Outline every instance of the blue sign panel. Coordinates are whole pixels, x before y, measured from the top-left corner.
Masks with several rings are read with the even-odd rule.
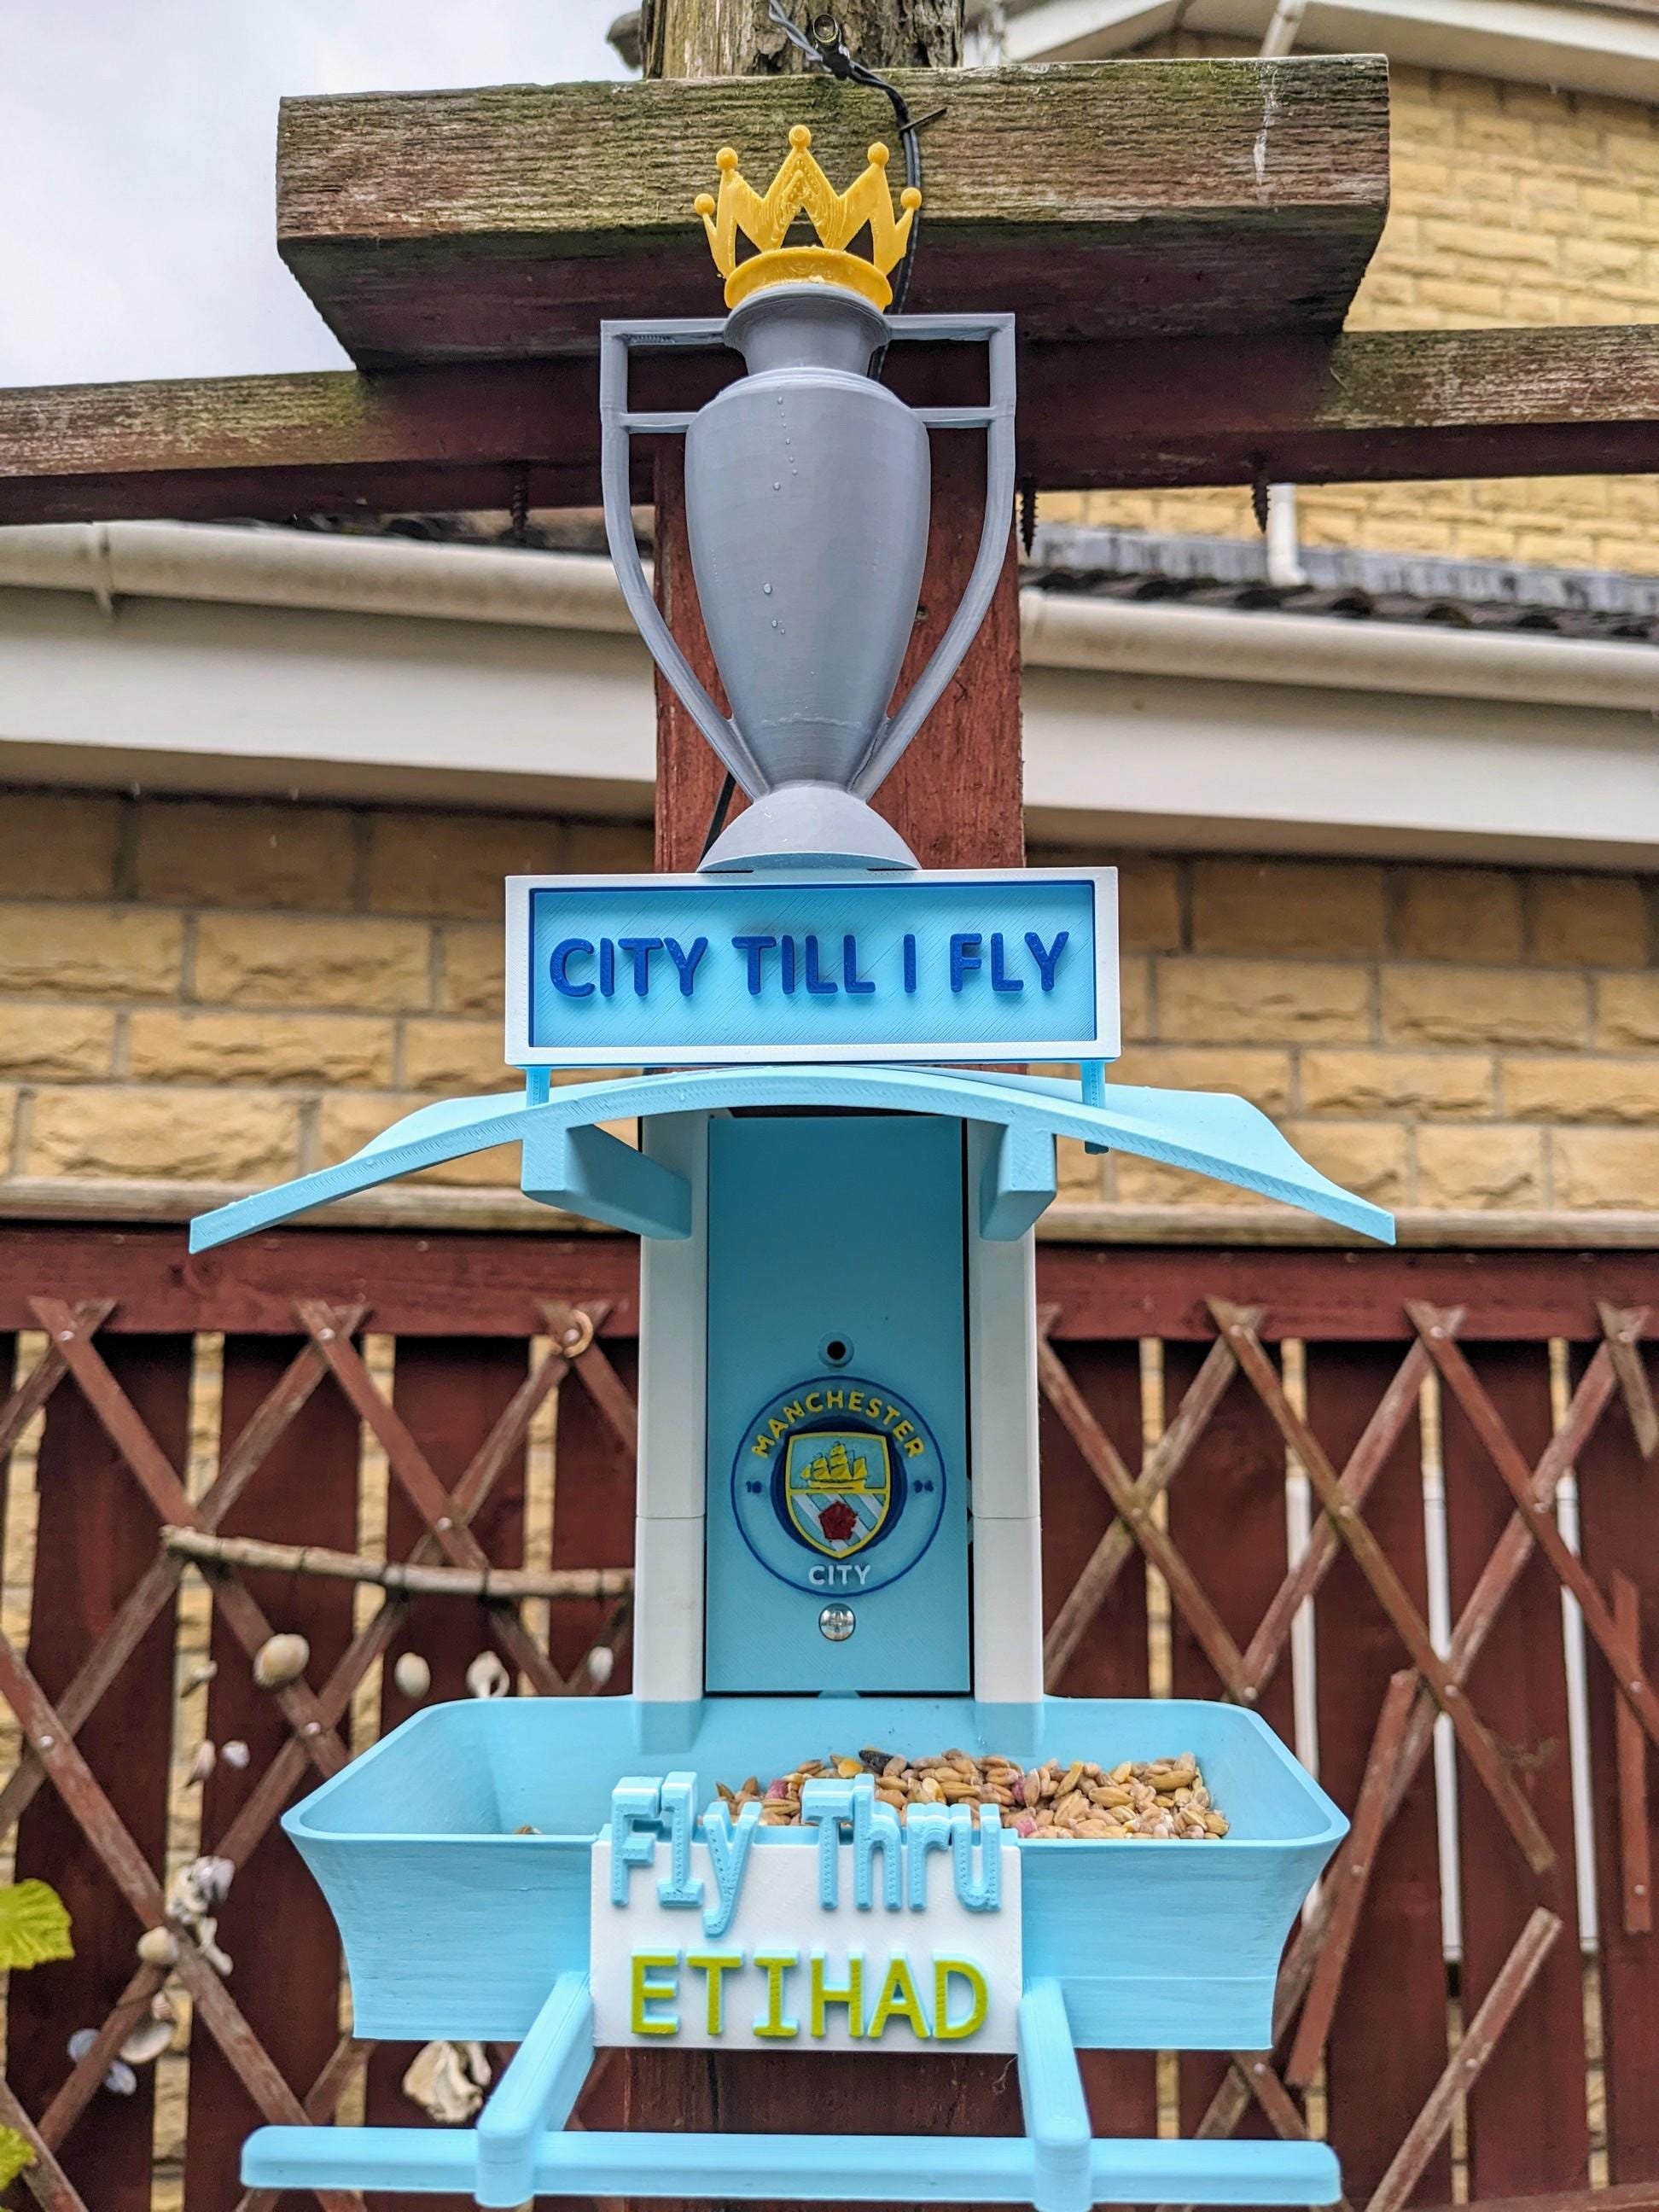
[[[1119,1052],[1115,871],[1080,869],[844,876],[514,878],[508,880],[507,1060],[514,1066],[623,1066],[762,1060],[1107,1060]]]

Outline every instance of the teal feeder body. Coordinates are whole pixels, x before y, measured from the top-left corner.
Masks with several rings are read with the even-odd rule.
[[[1356,1226],[1387,1231],[1386,1218],[1318,1176],[1243,1102],[1111,1086],[1091,1106],[1077,1082],[949,1068],[750,1066],[577,1084],[421,1109],[354,1160],[204,1218],[198,1248],[432,1163],[517,1138],[532,1194],[642,1232],[641,1438],[634,1694],[625,1698],[469,1701],[420,1711],[288,1814],[284,1821],[339,1923],[360,2035],[520,2044],[476,2130],[261,2130],[245,2154],[249,2186],[453,2191],[504,2208],[544,2193],[890,2201],[896,2160],[916,2202],[1022,2202],[1053,2212],[1109,2203],[1328,2204],[1340,2193],[1335,2159],[1319,2143],[1107,2142],[1090,2136],[1074,2055],[1081,2048],[1268,2048],[1279,1956],[1297,1911],[1346,1828],[1341,1814],[1256,1715],[1225,1704],[1051,1698],[1042,1690],[1033,1224],[1054,1193],[1056,1133],[1215,1172]],[[1026,1842],[1006,1832],[1022,1873],[1018,2071],[1027,2132],[1018,2139],[610,2135],[563,2130],[592,2057],[592,1863],[619,1780],[690,1776],[699,1808],[726,1782],[866,1744],[911,1753],[951,1745],[1038,1764],[1052,1756],[1147,1759],[1192,1749],[1231,1826],[1220,1843]],[[840,1559],[790,1541],[785,1470],[752,1448],[774,1418],[809,1441],[853,1415],[826,1402],[831,1387],[902,1414],[923,1447],[888,1485],[890,1526]],[[810,1831],[769,1830],[754,1850],[812,1855]],[[852,1611],[854,1633],[832,1639],[819,1621],[836,1604]],[[638,1114],[637,1152],[598,1125]],[[880,2112],[879,2056],[870,2055],[872,2115]]]
[[[1005,1839],[1022,1854],[1025,1974],[1058,1983],[1077,2046],[1110,2049],[1264,2049],[1269,2046],[1275,1969],[1294,1914],[1346,1827],[1343,1817],[1258,1717],[1235,1706],[1191,1700],[1042,1700],[1021,1735],[1011,1738],[1000,1715],[988,1731],[971,1699],[905,1697],[861,1700],[853,1714],[796,1698],[708,1698],[691,1712],[678,1741],[643,1751],[628,1698],[476,1701],[439,1705],[416,1715],[286,1815],[285,1826],[331,1901],[346,1948],[356,2033],[389,2039],[522,2040],[562,1973],[588,1969],[590,1855],[618,1776],[696,1772],[701,1806],[732,1775],[786,1771],[812,1747],[858,1740],[898,1751],[935,1743],[1039,1760],[1098,1747],[1137,1760],[1192,1748],[1232,1825],[1224,1849],[1090,1841],[1042,1845]],[[761,1831],[757,1850],[813,1848],[810,1830]]]
[[[728,684],[735,721],[698,685],[650,601],[627,521],[628,438],[687,429],[690,419],[628,412],[628,346],[706,343],[719,325],[606,326],[601,371],[608,512],[623,587],[667,678],[754,800],[694,878],[522,879],[509,886],[507,1059],[526,1073],[523,1095],[444,1101],[406,1117],[349,1161],[208,1214],[191,1231],[198,1251],[416,1170],[517,1143],[528,1196],[643,1238],[633,1695],[454,1704],[422,1711],[289,1813],[284,1822],[339,1923],[360,2036],[518,2044],[475,2129],[263,2129],[244,2156],[251,2188],[457,2192],[499,2208],[547,2195],[1028,2203],[1044,2212],[1105,2203],[1328,2204],[1340,2193],[1335,2159],[1317,2142],[1095,2141],[1089,2131],[1078,2048],[1267,2048],[1280,1947],[1346,1822],[1255,1714],[1221,1704],[1050,1698],[1042,1688],[1034,1224],[1054,1195],[1060,1137],[1213,1176],[1387,1239],[1389,1217],[1321,1176],[1244,1101],[1106,1084],[1117,1045],[1113,872],[923,872],[866,802],[961,659],[1002,564],[1012,477],[1012,326],[1008,319],[895,319],[887,335],[986,342],[988,404],[918,418],[860,379],[880,316],[797,285],[745,316],[769,384],[713,402],[693,437],[691,544],[705,599],[734,574],[785,610]],[[988,517],[973,584],[915,691],[884,718],[908,612],[872,642],[855,626],[799,670],[772,630],[806,628],[824,594],[801,545],[789,426],[877,418],[915,473],[929,424],[988,433]],[[679,1973],[708,1977],[708,2036],[724,2035],[720,1978],[766,1963],[744,1927],[778,1897],[794,1901],[765,1940],[798,1947],[769,1981],[768,2019],[807,2066],[830,2011],[872,2069],[867,2136],[617,2135],[566,2130],[597,2046],[687,2029]],[[866,1784],[832,1783],[801,1830],[732,1825],[714,1786],[861,1747],[1143,1761],[1193,1750],[1231,1827],[1221,1841],[982,1839],[960,1808],[899,1823]],[[882,2040],[895,2012],[908,2033],[1015,2057],[1025,2133],[1004,2140],[880,2133]],[[897,490],[886,534],[917,570],[926,532],[922,507]],[[938,1928],[966,1929],[933,1957],[930,1998],[912,1985],[910,1958]],[[815,450],[814,514],[856,483]],[[783,1973],[808,1971],[812,2018],[783,2021]],[[775,492],[787,522],[773,567],[752,544]],[[723,607],[708,626],[728,660],[742,658],[743,618]],[[745,454],[721,452],[719,424],[759,410]],[[1079,1065],[1075,1079],[998,1073],[1006,1060]],[[621,1065],[658,1071],[554,1085],[552,1073]],[[740,548],[718,505],[735,483],[746,502]],[[632,1941],[631,2014],[616,1962]],[[951,2014],[951,1974],[980,2008]],[[605,1127],[636,1121],[637,1148]]]

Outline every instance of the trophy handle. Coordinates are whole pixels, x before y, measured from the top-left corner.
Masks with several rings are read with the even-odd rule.
[[[660,611],[641,560],[631,521],[629,440],[633,434],[684,435],[693,416],[690,412],[635,413],[628,406],[629,356],[635,343],[659,349],[717,346],[721,341],[721,319],[679,319],[632,323],[605,319],[600,328],[601,480],[606,533],[615,571],[626,604],[656,665],[719,759],[751,799],[768,789],[767,777],[736,726],[720,709],[695,672]]]
[[[988,356],[988,404],[986,407],[917,409],[920,418],[930,428],[984,428],[987,436],[986,497],[981,534],[969,584],[942,638],[896,714],[883,723],[848,787],[866,802],[895,765],[955,673],[991,605],[1006,556],[1016,477],[1015,431],[1016,358],[1014,317],[1001,314],[975,318],[948,315],[906,315],[889,319],[894,337],[901,339],[985,341]]]

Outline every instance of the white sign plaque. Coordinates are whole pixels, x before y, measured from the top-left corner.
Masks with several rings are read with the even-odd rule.
[[[672,1844],[662,1841],[626,1869],[626,1903],[614,1902],[611,1839],[603,1835],[592,1850],[591,1978],[597,2044],[719,2050],[1014,2051],[1022,1976],[1020,1857],[1013,1847],[1000,1851],[999,1905],[971,1908],[959,1897],[951,1850],[935,1847],[921,1855],[921,1904],[912,1904],[911,1838],[899,1847],[898,1904],[878,1863],[868,1905],[856,1903],[854,1846],[838,1844],[832,1904],[822,1852],[809,1838],[766,1839],[748,1853],[735,1899],[719,1936],[708,1935],[702,1905],[664,1903],[674,1892]],[[691,1843],[682,1893],[718,1901],[721,1881],[707,1843]]]

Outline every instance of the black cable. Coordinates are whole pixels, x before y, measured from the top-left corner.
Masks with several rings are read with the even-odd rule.
[[[853,82],[883,92],[892,106],[904,161],[906,187],[921,191],[922,165],[917,128],[906,100],[896,86],[851,54],[847,46],[840,21],[827,11],[813,16],[810,36],[821,64],[839,80]],[[908,289],[919,224],[920,209],[914,210],[903,258],[893,283],[890,313],[902,313]],[[871,373],[878,375],[884,347]]]
[[[735,780],[731,771],[727,770],[708,827],[699,857],[698,867],[707,857],[724,827],[736,790]]]
[[[810,38],[803,33],[785,12],[781,0],[769,0],[769,18],[808,58],[841,81],[854,82],[883,92],[892,106],[903,157],[906,187],[921,191],[923,173],[918,126],[902,94],[896,86],[854,56],[848,48],[841,25],[835,15],[823,11],[811,19]],[[893,282],[890,313],[902,313],[908,296],[919,230],[920,208],[913,210],[905,252]],[[880,377],[887,349],[884,345],[872,359],[871,374]]]

